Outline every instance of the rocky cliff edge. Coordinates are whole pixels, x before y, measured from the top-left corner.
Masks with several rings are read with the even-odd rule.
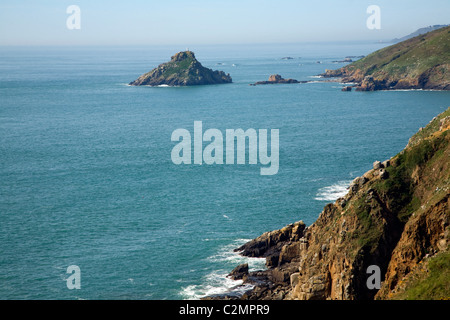
[[[405,149],[391,159],[374,162],[372,169],[354,180],[345,196],[325,206],[316,222],[309,226],[300,221],[275,231],[268,232],[236,249],[244,256],[266,258],[267,270],[249,272],[245,265],[239,266],[229,274],[234,279],[243,279],[245,283],[252,283],[254,287],[239,299],[311,300],[320,299],[358,300],[419,298],[424,299],[450,298],[450,255],[448,249],[450,233],[450,146],[450,108],[429,122],[425,128],[421,128],[409,141]],[[372,265],[378,266],[381,273],[381,289],[367,287],[368,269]],[[231,298],[224,295],[221,299]]]

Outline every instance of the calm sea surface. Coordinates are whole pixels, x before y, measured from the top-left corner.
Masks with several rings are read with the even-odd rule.
[[[308,225],[315,221],[324,205],[342,195],[351,180],[369,170],[374,160],[384,160],[398,153],[407,143],[410,136],[450,105],[450,92],[424,91],[360,92],[341,92],[342,84],[322,81],[314,75],[345,65],[332,62],[349,56],[366,55],[382,46],[378,44],[297,44],[299,45],[190,47],[204,66],[231,73],[233,84],[174,88],[129,87],[127,83],[169,59],[171,55],[186,48],[168,47],[0,48],[0,299],[190,299],[221,292],[239,283],[225,277],[238,263],[249,262],[252,269],[264,268],[262,259],[245,259],[232,252],[234,248],[266,231],[277,229],[301,219]],[[171,133],[179,127],[193,132],[194,121],[203,121],[203,129],[277,129],[280,133],[280,165],[278,175],[260,176],[260,165],[174,165],[171,160]],[[248,86],[277,73],[286,78],[313,81],[306,84]],[[81,269],[81,290],[68,290],[66,268],[75,264]]]

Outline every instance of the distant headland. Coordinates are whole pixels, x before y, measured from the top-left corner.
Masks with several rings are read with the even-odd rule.
[[[335,70],[326,70],[321,76],[327,78],[339,77],[341,82],[348,83],[357,83],[353,86],[359,91],[368,91],[402,89],[421,89],[450,90],[450,25],[415,37],[379,50],[361,59],[339,69]]]

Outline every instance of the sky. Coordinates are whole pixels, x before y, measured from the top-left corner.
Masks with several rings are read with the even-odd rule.
[[[174,45],[280,43],[287,43],[345,41],[384,41],[404,36],[422,27],[438,24],[450,24],[450,0],[315,0],[184,0],[159,1],[149,0],[78,0],[0,0],[0,45],[6,46],[25,45]],[[70,15],[65,10],[71,5],[77,5],[80,9],[80,29],[68,30],[66,22]],[[371,5],[377,5],[380,9],[380,29],[369,29],[366,23],[371,14],[367,13],[367,8]]]

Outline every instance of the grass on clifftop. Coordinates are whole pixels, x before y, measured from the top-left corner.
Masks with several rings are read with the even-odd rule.
[[[440,126],[440,120],[448,116],[450,116],[450,108],[447,109],[447,110],[437,116],[424,128],[418,132],[410,138],[409,145],[413,145],[424,139],[428,138],[438,131]]]
[[[447,251],[429,259],[428,261],[418,266],[418,269],[409,276],[403,290],[393,296],[394,299],[409,300],[429,300],[450,299],[449,293],[450,291],[450,252]]]
[[[446,64],[450,63],[450,27],[445,27],[413,38],[379,50],[347,66],[349,70],[361,69],[367,75],[390,75],[416,77],[434,66]]]
[[[393,165],[386,169],[389,175],[389,179],[377,181],[373,187],[381,193],[387,195],[389,201],[389,205],[392,211],[397,213],[398,218],[405,223],[413,212],[417,210],[421,205],[421,201],[414,193],[415,188],[413,176],[443,160],[442,158],[449,142],[448,135],[448,130],[440,133],[439,128],[440,120],[450,114],[450,107],[433,120],[423,129],[414,135],[410,140],[410,144],[392,160]]]

